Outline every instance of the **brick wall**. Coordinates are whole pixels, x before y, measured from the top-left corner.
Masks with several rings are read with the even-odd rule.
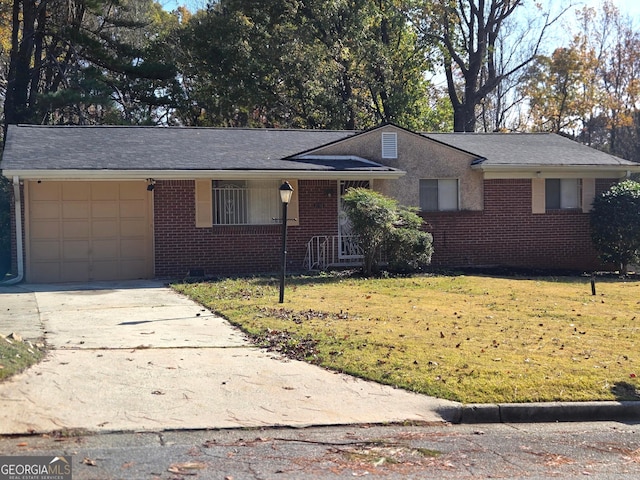
[[[429,213],[423,215],[434,238],[435,252],[431,264],[436,267],[473,266],[502,266],[531,268],[589,270],[602,267],[597,260],[590,240],[589,215],[576,211],[557,211],[533,215],[531,211],[531,181],[526,179],[509,180],[485,180],[484,185],[484,210],[476,212]],[[155,193],[155,267],[157,277],[185,277],[190,270],[201,269],[208,275],[224,275],[278,272],[280,267],[281,243],[281,229],[279,225],[255,226],[218,226],[207,228],[195,228],[195,185],[193,181],[157,181]],[[299,226],[288,227],[287,271],[301,271],[308,241],[315,235],[337,235],[336,181],[299,181]],[[598,180],[597,194],[607,189],[612,181]]]
[[[578,211],[555,211],[535,215],[531,213],[531,181],[527,179],[484,180],[484,210],[480,212],[443,212],[422,214],[434,238],[434,254],[432,260],[432,266],[501,266],[554,269],[590,270],[603,267],[597,260],[590,238],[589,215]],[[608,180],[598,180],[596,187],[597,194],[607,189],[612,182]]]
[[[230,275],[280,271],[282,232],[280,225],[251,226],[215,226],[208,228],[195,228],[195,181],[157,181],[154,194],[155,260],[155,272],[157,277],[185,277],[191,270],[202,269],[206,275]],[[332,181],[299,181],[299,226],[288,227],[287,268],[291,271],[301,271],[308,241],[315,235],[335,235],[337,231],[336,183]]]

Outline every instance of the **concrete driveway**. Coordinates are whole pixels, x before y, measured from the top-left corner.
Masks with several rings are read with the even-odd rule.
[[[20,332],[26,339],[44,336],[50,350],[45,360],[27,371],[0,384],[0,434],[18,434],[67,430],[106,431],[145,431],[250,427],[329,425],[410,421],[437,422],[450,419],[461,407],[457,404],[399,390],[327,371],[301,362],[288,360],[251,345],[238,330],[216,315],[157,281],[0,287],[0,333]]]

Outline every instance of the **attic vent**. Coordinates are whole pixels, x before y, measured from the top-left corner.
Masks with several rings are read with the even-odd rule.
[[[386,158],[393,159],[397,158],[397,133],[381,133],[382,147],[382,158]]]

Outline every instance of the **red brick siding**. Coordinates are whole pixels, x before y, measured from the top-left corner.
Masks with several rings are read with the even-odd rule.
[[[157,277],[178,277],[187,275],[190,270],[198,268],[208,275],[225,275],[274,272],[279,270],[281,254],[281,227],[277,225],[255,226],[215,226],[208,228],[195,228],[195,181],[158,181],[154,192],[155,272]],[[287,268],[292,271],[301,271],[308,241],[315,235],[335,235],[337,231],[336,183],[329,181],[299,181],[299,226],[288,227]]]
[[[428,213],[423,215],[434,238],[435,251],[432,264],[437,267],[470,266],[503,266],[532,268],[588,270],[601,267],[591,244],[588,215],[578,211],[558,211],[535,215],[531,213],[531,181],[524,179],[510,180],[487,180],[484,184],[484,210],[479,212]],[[186,276],[191,269],[203,269],[207,275],[243,274],[279,271],[281,251],[281,229],[279,225],[257,226],[219,226],[207,228],[195,228],[195,185],[193,181],[158,181],[155,192],[155,259],[156,277]],[[299,226],[288,227],[287,267],[291,272],[302,268],[307,243],[314,235],[336,235],[337,229],[336,181],[299,181]],[[611,184],[611,180],[597,180],[596,193],[604,192]]]
[[[502,266],[536,268],[589,270],[602,267],[597,260],[590,238],[589,215],[578,211],[556,211],[532,215],[531,193],[531,181],[526,179],[508,180],[484,180],[484,210],[479,212],[424,213],[423,217],[428,224],[428,229],[434,236],[434,254],[432,260],[433,266]],[[611,180],[598,180],[596,187],[597,194],[603,191],[611,184]]]

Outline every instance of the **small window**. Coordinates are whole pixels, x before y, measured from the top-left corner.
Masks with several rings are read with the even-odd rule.
[[[458,196],[458,179],[420,179],[420,208],[424,211],[456,211],[459,209]]]
[[[581,183],[579,179],[545,179],[545,198],[546,210],[575,209],[581,208]]]
[[[279,182],[270,180],[233,180],[225,181],[213,180],[213,225],[256,225],[277,223],[280,217],[281,203],[278,191]]]
[[[391,159],[396,159],[398,155],[397,154],[397,134],[395,133],[386,132],[381,134],[382,144],[382,158]]]

